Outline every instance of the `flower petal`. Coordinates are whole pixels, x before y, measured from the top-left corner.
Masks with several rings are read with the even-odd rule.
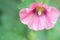
[[[46,17],[47,23],[46,21],[47,26],[45,27],[47,30],[53,28],[55,23],[56,23],[59,16],[59,12],[56,8],[52,7],[49,7]]]
[[[39,30],[43,30],[45,28],[46,24],[46,21],[44,13],[41,17],[40,15],[39,21],[40,19],[39,24]]]
[[[45,29],[48,29],[46,30],[53,28],[54,26],[54,24],[52,24],[49,18],[49,17],[46,16],[46,24]]]
[[[52,24],[55,24],[56,23],[59,16],[59,12],[56,8],[52,7],[49,7],[47,14],[47,15],[49,18]]]
[[[37,31],[38,29],[38,27],[39,23],[38,25],[39,19],[38,21],[39,17],[37,15],[33,15],[33,16],[30,22],[29,23],[28,27],[31,29],[32,29]]]
[[[20,10],[19,14],[20,18],[24,17],[28,12],[28,8],[24,8]]]
[[[29,9],[25,8],[26,9],[22,9],[20,12],[20,19],[22,23],[27,24],[28,24],[28,23],[32,17],[33,15],[33,14],[28,12]]]

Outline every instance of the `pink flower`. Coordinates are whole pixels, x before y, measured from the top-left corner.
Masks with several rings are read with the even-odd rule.
[[[47,30],[53,28],[55,23],[56,23],[59,16],[59,12],[55,7],[47,6],[46,4],[42,4],[37,2],[32,4],[31,4],[29,8],[25,8],[21,10],[20,11],[19,13],[21,22],[24,24],[28,25],[29,28],[37,31],[37,30],[41,30],[46,29]]]

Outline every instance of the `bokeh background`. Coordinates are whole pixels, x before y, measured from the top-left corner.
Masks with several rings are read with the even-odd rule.
[[[30,7],[28,6],[36,0],[0,0],[0,40],[60,40],[60,16],[59,18],[57,22],[58,23],[56,23],[54,28],[50,30],[46,30],[38,31],[37,32],[33,30],[30,30],[27,26],[27,25],[22,24],[19,19],[19,13],[20,9],[27,7]],[[59,11],[60,9],[60,0],[46,0],[46,2],[49,6],[53,6],[57,8]],[[41,2],[42,2],[42,0],[38,0]]]

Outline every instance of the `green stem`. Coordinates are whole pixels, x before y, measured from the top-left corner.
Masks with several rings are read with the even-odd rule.
[[[46,0],[43,0],[42,4],[43,2],[43,4],[46,3]]]
[[[35,2],[38,2],[38,0],[35,0]]]
[[[37,32],[33,31],[30,30],[28,34],[28,40],[36,40],[36,33]]]

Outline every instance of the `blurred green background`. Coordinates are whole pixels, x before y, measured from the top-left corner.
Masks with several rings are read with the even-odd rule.
[[[19,19],[19,13],[20,9],[24,8],[25,7],[30,7],[28,6],[36,0],[0,0],[0,40],[60,40],[60,16],[54,28],[50,30],[48,30],[36,31],[38,32],[28,29],[27,25],[22,24]],[[60,0],[47,0],[46,2],[49,6],[53,6],[57,8],[59,11],[60,9]],[[38,0],[41,2],[42,2],[42,0]]]

